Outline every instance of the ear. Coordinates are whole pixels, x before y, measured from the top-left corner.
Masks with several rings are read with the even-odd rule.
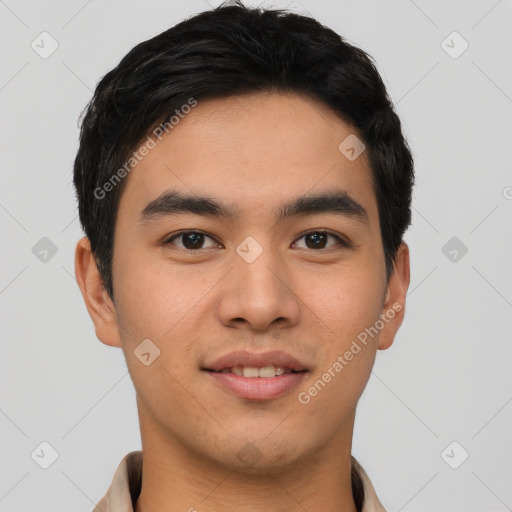
[[[108,295],[104,287],[103,281],[98,270],[95,259],[92,253],[90,242],[87,237],[83,237],[78,241],[75,252],[75,276],[83,297],[86,306],[90,316],[94,324],[97,338],[105,344],[111,346],[122,347],[114,304]]]
[[[406,296],[410,281],[410,272],[409,249],[406,243],[402,242],[398,249],[392,273],[389,280],[383,307],[381,315],[384,325],[380,331],[378,345],[378,349],[383,350],[388,349],[392,344],[396,334],[403,321],[405,310],[405,304]]]

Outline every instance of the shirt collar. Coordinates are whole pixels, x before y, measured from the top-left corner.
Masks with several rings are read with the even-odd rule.
[[[134,505],[140,493],[142,482],[142,451],[132,451],[123,458],[114,474],[112,482],[109,489],[93,510],[93,512],[134,512]],[[386,512],[378,498],[371,482],[368,476],[362,467],[353,456],[351,457],[353,474],[357,475],[362,483],[364,496],[362,512]]]

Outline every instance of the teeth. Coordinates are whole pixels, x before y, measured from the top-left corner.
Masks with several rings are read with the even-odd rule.
[[[276,368],[273,366],[266,366],[268,367],[263,367],[258,370],[257,371],[257,375],[260,377],[272,377],[276,376]],[[244,377],[245,375],[245,370],[244,372]]]
[[[236,375],[245,377],[250,378],[260,377],[265,378],[269,378],[285,374],[286,373],[292,373],[292,369],[285,369],[281,367],[272,366],[268,366],[259,368],[255,367],[246,367],[237,366],[230,368],[225,368],[220,371],[223,373],[232,373]]]
[[[258,368],[254,367],[244,367],[243,370],[243,376],[246,377],[257,377],[259,376],[259,372]]]

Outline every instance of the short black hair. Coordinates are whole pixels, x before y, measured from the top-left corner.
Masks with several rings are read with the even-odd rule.
[[[74,181],[78,202],[79,218],[88,239],[107,293],[114,300],[112,269],[114,230],[119,201],[126,179],[122,179],[130,169],[125,166],[135,148],[159,125],[166,126],[181,107],[195,101],[261,92],[296,92],[320,101],[351,126],[366,146],[365,156],[370,164],[374,191],[377,199],[387,279],[391,276],[397,251],[411,220],[411,200],[414,181],[413,158],[388,93],[371,56],[313,18],[281,9],[248,8],[236,0],[190,17],[156,36],[135,46],[97,85],[93,97],[84,110],[80,130],[80,142],[74,165]]]

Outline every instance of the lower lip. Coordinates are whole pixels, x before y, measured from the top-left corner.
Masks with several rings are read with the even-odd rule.
[[[208,374],[221,386],[237,396],[247,399],[263,401],[277,398],[297,386],[304,378],[308,372],[289,373],[274,377],[253,377],[255,378],[239,376],[231,373],[226,373],[210,371],[204,371]]]

